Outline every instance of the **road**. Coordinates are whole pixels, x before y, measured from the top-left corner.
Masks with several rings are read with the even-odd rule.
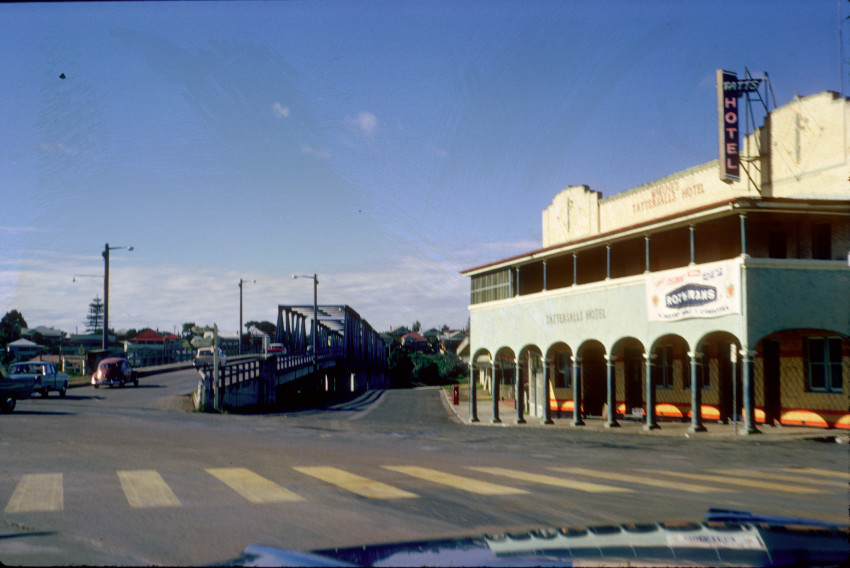
[[[187,370],[144,378],[138,388],[74,388],[64,400],[56,396],[20,402],[14,414],[0,416],[0,563],[15,565],[76,564],[105,565],[190,565],[219,563],[235,557],[249,544],[260,543],[302,550],[555,526],[701,519],[709,506],[745,509],[767,514],[790,514],[846,523],[848,458],[846,446],[802,440],[765,442],[616,435],[606,432],[486,427],[459,424],[450,416],[437,389],[377,391],[325,410],[304,410],[268,415],[214,415],[186,411],[184,402],[199,378],[194,370]]]

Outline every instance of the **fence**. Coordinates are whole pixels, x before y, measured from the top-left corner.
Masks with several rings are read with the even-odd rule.
[[[220,367],[218,385],[213,385],[211,365],[200,369],[200,378],[195,397],[195,407],[215,408],[225,410],[266,406],[276,403],[279,387],[296,381],[312,374],[313,368],[312,353],[301,353],[293,355],[276,356],[258,359],[254,358],[242,361],[234,361]],[[330,349],[317,356],[317,369],[324,370],[337,366],[338,358],[342,356],[342,349]]]
[[[193,360],[195,353],[195,349],[181,348],[166,350],[140,349],[129,351],[124,354],[132,367],[144,367],[162,365],[189,361]]]

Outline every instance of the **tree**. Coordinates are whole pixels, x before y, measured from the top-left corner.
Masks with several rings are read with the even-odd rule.
[[[388,358],[388,371],[391,386],[396,387],[408,386],[412,377],[414,367],[407,349],[399,346],[392,346]]]
[[[124,341],[129,340],[137,336],[140,333],[136,329],[132,328],[127,330],[122,334],[118,334],[116,338],[120,341]]]
[[[411,331],[419,333],[418,332],[420,331],[421,327],[421,323],[417,320],[413,325],[411,329]]]
[[[246,331],[252,327],[253,327],[265,333],[273,338],[275,334],[276,330],[276,325],[270,322],[266,321],[259,322],[257,321],[250,321],[245,324]]]
[[[186,322],[188,323],[183,323],[182,328],[182,338],[185,340],[191,340],[194,334],[193,330],[197,325],[193,322]]]
[[[4,346],[11,342],[21,338],[21,329],[29,327],[26,322],[21,313],[16,310],[11,310],[3,316],[0,322],[0,345]]]
[[[89,310],[86,321],[86,331],[89,333],[96,333],[102,330],[102,325],[104,310],[104,306],[102,301],[97,295],[89,305]]]

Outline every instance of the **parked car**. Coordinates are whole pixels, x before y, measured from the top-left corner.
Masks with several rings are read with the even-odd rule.
[[[21,362],[12,364],[9,369],[10,376],[19,377],[32,377],[34,381],[34,391],[40,393],[43,397],[47,397],[50,391],[58,391],[61,397],[65,397],[69,382],[69,375],[58,371],[53,363],[40,361],[31,361],[29,362]]]
[[[267,352],[270,353],[278,353],[282,354],[286,352],[282,343],[272,343],[269,348]]]
[[[214,363],[213,359],[214,357],[213,347],[203,347],[198,349],[194,361],[194,367],[199,368],[207,366],[211,367]],[[218,349],[219,365],[223,366],[226,364],[227,356],[220,348]]]
[[[107,386],[113,386],[117,385],[123,388],[128,382],[138,387],[138,373],[133,370],[126,359],[113,357],[104,359],[99,363],[96,371],[92,376],[92,385],[97,388],[102,385]]]
[[[0,412],[5,413],[11,413],[14,409],[18,400],[31,398],[30,397],[34,389],[34,377],[31,375],[21,375],[23,374],[5,376],[0,372]]]

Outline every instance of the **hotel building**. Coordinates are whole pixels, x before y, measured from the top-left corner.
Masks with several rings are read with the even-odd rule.
[[[517,423],[532,414],[550,423],[553,413],[570,415],[577,426],[588,416],[599,416],[612,428],[624,420],[641,420],[647,429],[662,427],[665,420],[689,421],[692,432],[740,416],[745,434],[757,432],[762,425],[788,424],[850,429],[850,160],[848,99],[830,91],[795,99],[765,115],[763,126],[745,137],[740,147],[740,179],[729,179],[718,159],[605,198],[587,186],[571,186],[558,193],[542,215],[542,249],[463,271],[471,280],[470,325],[470,378],[493,392],[491,421],[500,421],[498,399],[515,400]],[[480,409],[472,388],[472,420],[477,420]]]

